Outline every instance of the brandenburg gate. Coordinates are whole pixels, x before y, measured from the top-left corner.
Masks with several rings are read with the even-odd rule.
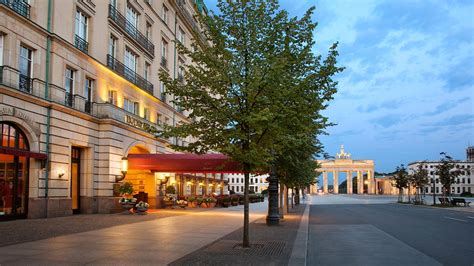
[[[367,179],[365,182],[368,188],[368,194],[375,194],[374,162],[373,160],[352,160],[350,153],[346,153],[344,150],[344,145],[341,145],[341,149],[339,153],[337,153],[335,159],[331,160],[316,160],[321,167],[315,170],[322,173],[323,192],[327,194],[328,192],[328,173],[332,173],[333,177],[333,193],[338,194],[339,192],[339,173],[342,172],[346,173],[347,179],[347,194],[353,194],[353,174],[356,173],[357,183],[357,194],[363,194],[364,190],[364,184],[363,177],[365,172],[367,175]],[[316,185],[311,186],[311,193],[316,193]]]

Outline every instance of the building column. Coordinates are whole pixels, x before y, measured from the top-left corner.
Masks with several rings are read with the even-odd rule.
[[[338,194],[338,171],[334,170],[333,171],[333,192],[334,194]]]
[[[328,187],[327,172],[325,171],[321,172],[323,173],[323,191],[326,195],[328,192]]]
[[[351,171],[347,171],[347,176],[346,180],[347,184],[347,194],[352,194],[352,173]]]
[[[357,170],[357,183],[358,193],[356,194],[363,194],[363,174],[361,170]]]
[[[375,194],[375,188],[374,190],[375,186],[374,177],[372,171],[373,170],[369,170],[367,171],[368,181],[368,194]]]

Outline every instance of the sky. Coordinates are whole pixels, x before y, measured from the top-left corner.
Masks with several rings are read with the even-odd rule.
[[[437,1],[419,0],[280,0],[281,7],[294,16],[302,16],[311,5],[317,7],[313,19],[319,23],[313,35],[316,41],[314,53],[325,55],[332,43],[339,42],[339,65],[347,68],[335,78],[339,81],[337,94],[324,113],[336,126],[327,129],[329,135],[321,137],[327,153],[334,156],[342,143],[354,159],[371,159],[375,161],[375,172],[393,172],[398,165],[423,160],[438,160],[442,151],[456,159],[465,160],[467,145],[474,145],[474,0],[461,1],[441,0]],[[215,10],[217,0],[204,0],[209,10]]]

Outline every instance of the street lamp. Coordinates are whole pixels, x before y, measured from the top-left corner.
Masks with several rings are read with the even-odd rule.
[[[115,176],[116,182],[118,182],[122,181],[125,177],[128,171],[128,158],[126,157],[122,157],[121,162],[121,170],[122,176],[118,175]]]

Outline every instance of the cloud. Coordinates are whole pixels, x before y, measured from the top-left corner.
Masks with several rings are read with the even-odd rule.
[[[468,97],[464,97],[464,98],[457,100],[454,101],[452,100],[447,101],[437,106],[434,111],[427,112],[426,115],[431,116],[440,114],[450,110],[454,108],[460,104],[466,102],[470,100],[470,98]]]
[[[371,122],[378,126],[380,126],[386,128],[391,127],[400,123],[404,120],[403,119],[402,115],[398,114],[387,114],[371,120]]]

